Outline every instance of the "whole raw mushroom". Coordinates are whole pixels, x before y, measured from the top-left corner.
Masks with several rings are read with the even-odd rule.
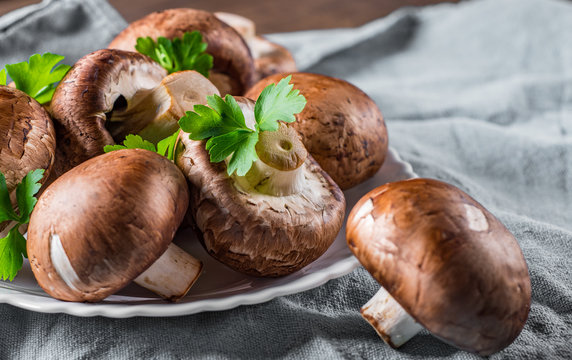
[[[314,261],[328,249],[342,226],[345,208],[345,199],[340,189],[308,154],[294,129],[282,123],[276,132],[262,132],[256,149],[259,158],[245,176],[227,175],[226,163],[211,163],[203,141],[190,140],[187,133],[181,132],[180,138],[185,150],[179,153],[176,162],[191,184],[190,214],[207,252],[221,262],[238,271],[255,276],[277,277],[293,273]],[[247,127],[254,128],[254,101],[246,98],[235,97],[244,115]]]
[[[16,206],[15,190],[18,183],[32,170],[41,169],[45,170],[42,184],[49,177],[54,161],[56,144],[53,124],[47,111],[36,101],[22,91],[6,86],[0,86],[0,172],[6,177],[7,189],[11,194],[12,206]],[[11,227],[9,222],[2,222],[0,226],[0,238],[3,238]]]
[[[208,45],[206,52],[213,56],[213,68],[209,78],[217,87],[223,95],[229,93],[235,95],[242,95],[256,80],[254,61],[247,45],[239,34],[231,27],[218,19],[211,13],[200,10],[184,8],[170,9],[152,13],[132,23],[125,29],[109,44],[107,48],[135,51],[135,47],[138,37],[150,37],[155,40],[162,36],[169,39],[182,37],[185,32],[199,31]]]
[[[304,145],[319,164],[343,190],[350,188],[372,177],[380,168],[386,157],[388,145],[388,136],[383,116],[374,101],[365,93],[346,81],[323,75],[307,73],[293,73],[291,82],[308,101],[304,110],[296,116],[297,121],[291,124],[300,134]],[[250,89],[245,96],[255,100],[267,85],[277,82],[288,74],[277,74],[261,80]]]
[[[527,266],[521,250],[514,236],[485,208],[458,188],[436,180],[426,179],[415,179],[383,185],[366,194],[353,208],[347,222],[346,238],[350,249],[363,265],[383,287],[362,309],[362,314],[389,345],[398,347],[407,341],[424,327],[441,340],[462,349],[482,355],[490,355],[508,346],[519,334],[524,326],[530,309],[531,289]]]
[[[187,209],[189,196],[186,180],[177,167],[166,158],[148,150],[130,149],[114,151],[91,159],[70,170],[52,183],[40,197],[32,214],[28,231],[27,250],[32,270],[39,285],[52,297],[66,301],[97,302],[116,292],[134,280],[138,284],[169,300],[177,300],[186,294],[201,272],[202,263],[171,243]]]
[[[72,68],[57,88],[52,100],[51,109],[58,136],[58,144],[55,171],[59,175],[86,160],[103,153],[104,146],[122,142],[127,134],[138,134],[145,139],[155,143],[172,134],[178,129],[178,120],[187,110],[191,110],[195,104],[205,104],[207,95],[218,94],[218,91],[210,81],[195,71],[181,71],[167,76],[167,72],[160,65],[144,55],[129,51],[103,49],[84,56]]]

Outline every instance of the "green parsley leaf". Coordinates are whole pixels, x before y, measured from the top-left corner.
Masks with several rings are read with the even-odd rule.
[[[0,223],[7,221],[19,221],[19,216],[15,212],[12,206],[10,198],[10,194],[7,188],[6,180],[4,175],[0,171]]]
[[[35,196],[41,187],[40,181],[43,177],[45,170],[43,169],[35,169],[37,170],[30,171],[17,186],[16,192],[18,207],[20,214],[19,223],[28,223],[30,218],[31,213],[37,201]]]
[[[107,145],[103,148],[105,153],[117,150],[126,149],[143,149],[155,152],[157,152],[154,144],[146,140],[144,140],[138,135],[129,134],[126,137],[122,145]]]
[[[38,169],[29,172],[17,186],[16,191],[16,195],[20,216],[16,214],[12,206],[4,175],[0,171],[0,222],[8,220],[16,221],[18,223],[12,227],[6,237],[0,239],[0,279],[12,281],[22,266],[23,262],[22,257],[27,257],[26,248],[26,241],[19,231],[20,226],[29,222],[30,215],[37,201],[35,197],[41,186],[39,182],[42,178],[44,173],[44,169]]]
[[[160,141],[157,145],[157,153],[163,156],[166,156],[169,160],[173,160],[174,162],[175,153],[175,149],[176,141],[177,141],[180,130],[177,130],[175,133],[168,137]]]
[[[7,81],[7,78],[5,69],[1,69],[0,72],[0,85],[6,85]]]
[[[284,121],[289,123],[295,121],[294,114],[300,113],[305,108],[306,100],[303,95],[299,94],[299,90],[293,90],[293,85],[289,83],[291,79],[291,75],[279,81],[277,85],[271,84],[266,87],[259,96],[256,102],[254,111],[256,120],[261,131],[276,131],[278,128],[278,120]]]
[[[186,70],[195,70],[207,78],[209,71],[213,65],[213,57],[205,52],[208,45],[202,41],[202,34],[198,31],[184,33],[183,37],[170,40],[164,37],[159,37],[156,42],[151,37],[142,38],[138,38],[135,48],[139,52],[150,57],[167,70],[169,74],[179,71]]]
[[[223,100],[219,95],[207,96],[208,107],[203,105],[195,105],[193,111],[188,111],[179,121],[180,128],[189,134],[190,139],[195,140],[209,139],[206,143],[206,149],[209,153],[211,162],[220,162],[231,156],[227,169],[228,176],[236,172],[240,176],[244,176],[250,169],[254,161],[258,160],[256,145],[261,131],[276,131],[278,127],[278,120],[289,122],[295,121],[294,114],[301,112],[306,104],[306,99],[296,90],[289,83],[291,76],[283,79],[276,85],[272,84],[266,87],[258,98],[254,108],[256,122],[254,131],[246,126],[244,115],[234,97],[227,95]]]
[[[56,83],[62,80],[71,67],[63,64],[55,66],[65,58],[59,55],[48,53],[42,55],[36,54],[31,56],[28,62],[23,62],[14,64],[6,65],[6,71],[15,84],[17,89],[23,91],[35,99],[42,104],[49,102],[52,97],[56,87]]]
[[[11,229],[6,237],[0,239],[0,279],[12,281],[22,267],[23,263],[23,257],[27,257],[26,246],[26,240],[20,233],[18,230],[21,224],[17,224]]]

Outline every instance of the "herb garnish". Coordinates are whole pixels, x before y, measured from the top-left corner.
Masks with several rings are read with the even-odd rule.
[[[251,129],[246,126],[244,116],[239,106],[234,98],[228,94],[223,100],[219,95],[207,96],[208,107],[203,105],[195,105],[193,112],[189,111],[180,119],[179,124],[182,130],[189,133],[192,140],[202,140],[207,139],[206,148],[209,152],[211,162],[220,162],[232,155],[227,168],[227,174],[232,175],[235,171],[240,176],[244,176],[258,158],[255,147],[258,141],[259,133],[263,131],[274,131],[278,129],[278,120],[290,123],[295,121],[294,114],[302,112],[307,100],[290,84],[291,76],[288,76],[276,84],[270,84],[262,92],[255,103],[255,128]]]
[[[178,137],[179,131],[178,129],[175,133],[159,142],[155,148],[154,144],[148,141],[141,138],[141,136],[131,134],[127,135],[122,145],[107,145],[103,148],[105,153],[117,150],[126,149],[145,149],[159,154],[166,157],[170,160],[174,160],[175,151],[175,145]]]
[[[213,67],[213,57],[205,52],[208,43],[203,42],[201,33],[197,31],[185,33],[182,38],[177,38],[170,40],[164,37],[159,37],[156,42],[151,37],[142,38],[138,38],[135,48],[140,53],[148,56],[157,62],[171,74],[178,71],[187,70],[195,70],[207,78],[209,70]]]
[[[0,279],[12,281],[18,272],[22,268],[23,260],[23,256],[27,258],[26,245],[26,239],[20,234],[19,230],[20,226],[29,222],[31,213],[37,201],[35,196],[42,185],[38,182],[42,179],[44,173],[44,169],[37,169],[28,173],[17,186],[16,193],[19,215],[14,209],[11,204],[10,195],[8,191],[5,177],[0,171],[0,223],[7,221],[15,221],[17,224],[12,227],[6,237],[0,239]]]

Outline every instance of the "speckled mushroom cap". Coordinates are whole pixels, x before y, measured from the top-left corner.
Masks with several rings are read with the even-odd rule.
[[[387,184],[370,191],[353,208],[347,222],[346,238],[350,249],[372,275],[410,315],[436,336],[456,347],[483,355],[492,354],[509,345],[518,335],[524,326],[530,309],[531,287],[526,263],[516,239],[491,213],[469,196],[454,186],[432,179],[414,179]]]
[[[241,95],[256,81],[254,63],[248,47],[240,35],[232,28],[215,17],[212,13],[195,9],[179,8],[152,13],[132,23],[125,29],[110,43],[108,47],[125,50],[134,51],[137,38],[150,36],[153,40],[162,36],[170,39],[182,36],[185,32],[198,31],[202,34],[204,40],[208,45],[206,52],[212,55],[214,59],[213,68],[213,73],[228,75],[233,82],[229,92],[234,95]],[[216,78],[210,80],[216,83]]]
[[[105,145],[114,145],[115,141],[106,127],[108,118],[112,112],[118,99],[125,99],[127,107],[136,93],[142,90],[150,90],[157,86],[168,73],[161,66],[146,56],[133,52],[106,49],[96,51],[81,58],[66,75],[57,88],[53,97],[51,105],[51,110],[58,139],[57,154],[55,168],[56,175],[60,175],[71,168],[90,158],[102,154]]]
[[[33,272],[39,285],[51,296],[61,300],[97,302],[121,289],[149,267],[166,250],[183,218],[188,206],[188,188],[185,178],[176,166],[166,158],[150,151],[138,149],[114,151],[91,159],[70,170],[52,183],[41,196],[32,214],[28,230],[27,250]]]
[[[345,81],[324,75],[305,73],[293,73],[291,83],[306,97],[307,103],[303,111],[295,116],[297,121],[291,124],[301,135],[304,145],[320,165],[342,189],[348,189],[368,179],[378,171],[385,159],[388,146],[388,136],[383,116],[373,100],[358,88]],[[278,82],[289,74],[276,74],[261,80],[250,89],[245,96],[256,99],[267,85]]]
[[[189,139],[188,134],[182,132],[179,138],[185,149],[178,154],[176,162],[190,182],[191,197],[189,210],[195,227],[207,252],[219,261],[236,270],[253,276],[277,277],[293,273],[314,261],[328,249],[342,226],[345,208],[345,199],[340,189],[309,155],[302,167],[307,184],[301,193],[284,196],[275,196],[263,194],[250,187],[239,185],[234,176],[228,176],[225,163],[211,163],[203,141],[194,141]],[[242,99],[236,99],[242,105]]]
[[[0,86],[0,170],[6,179],[8,192],[14,192],[18,183],[31,171],[37,169],[46,169],[42,181],[43,183],[48,177],[53,165],[56,145],[54,128],[48,112],[36,101],[22,91],[6,86]],[[4,228],[8,222],[0,223],[0,233]]]

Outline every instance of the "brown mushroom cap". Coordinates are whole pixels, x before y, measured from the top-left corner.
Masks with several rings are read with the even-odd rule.
[[[46,169],[42,181],[43,183],[48,177],[53,165],[56,145],[54,128],[50,117],[46,110],[36,101],[22,91],[6,86],[0,86],[0,170],[6,179],[8,192],[14,192],[18,183],[31,171],[37,169]],[[0,232],[4,229],[8,223],[0,223]]]
[[[345,81],[324,75],[305,73],[293,73],[291,83],[306,97],[307,103],[303,111],[295,116],[297,121],[291,124],[301,135],[304,145],[320,165],[342,189],[348,189],[368,179],[378,171],[385,159],[388,146],[388,136],[383,116],[373,100],[358,88]],[[261,80],[250,89],[245,96],[256,99],[267,85],[278,82],[289,74],[276,74]]]
[[[50,295],[60,300],[93,302],[101,300],[125,286],[146,269],[166,250],[183,218],[188,206],[188,189],[185,178],[176,166],[166,158],[150,151],[137,149],[115,151],[90,159],[61,176],[47,188],[40,198],[31,217],[28,233],[27,249],[32,269],[39,285]],[[68,272],[62,276],[61,269],[66,266],[61,262],[59,268],[52,262],[53,252],[58,245],[55,237],[59,238],[64,255],[68,260],[75,277]]]
[[[166,10],[152,13],[132,23],[117,36],[107,47],[111,48],[134,51],[137,38],[142,37],[149,37],[156,39],[161,36],[171,39],[182,36],[185,32],[197,31],[201,32],[203,39],[208,45],[206,52],[212,55],[214,59],[213,72],[224,74],[236,81],[230,93],[234,95],[241,95],[256,81],[254,63],[248,47],[240,35],[232,28],[218,19],[211,13],[199,10],[183,8]]]
[[[58,138],[58,142],[55,172],[59,175],[71,168],[92,157],[102,154],[105,145],[114,145],[115,141],[106,127],[107,115],[112,112],[117,100],[126,101],[126,107],[136,93],[142,90],[150,90],[157,86],[167,74],[161,66],[146,56],[133,52],[106,49],[96,51],[85,56],[76,63],[60,83],[54,94],[51,105],[51,110],[56,128]]]
[[[346,239],[351,250],[363,265],[409,314],[436,336],[449,343],[462,349],[484,355],[492,354],[506,347],[518,336],[526,321],[530,307],[531,287],[526,263],[517,241],[501,222],[476,201],[454,186],[432,179],[414,179],[387,184],[371,191],[357,203],[350,214],[347,224]]]
[[[342,225],[345,208],[345,199],[340,189],[309,155],[301,167],[308,182],[302,193],[283,196],[266,195],[239,184],[234,177],[228,176],[225,163],[211,163],[203,141],[191,141],[187,133],[181,132],[180,140],[185,148],[183,152],[179,152],[176,162],[190,182],[191,199],[189,208],[192,220],[197,229],[203,245],[209,254],[233,269],[250,275],[272,277],[283,276],[297,271],[315,260],[327,250],[337,235]],[[236,98],[244,112],[248,105],[244,107],[242,102],[249,100]]]
[[[214,15],[222,21],[234,28],[244,39],[249,47],[255,62],[256,76],[257,81],[268,76],[279,73],[293,72],[297,71],[296,63],[292,55],[287,49],[282,46],[272,42],[261,36],[256,36],[256,27],[253,21],[240,15],[226,12],[215,12]]]

